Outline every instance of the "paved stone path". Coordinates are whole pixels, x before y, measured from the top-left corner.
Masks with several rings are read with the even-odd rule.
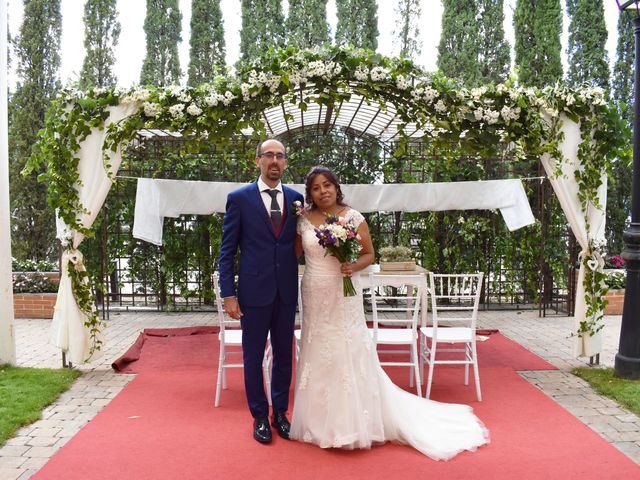
[[[188,313],[112,312],[107,329],[104,355],[92,363],[78,367],[85,373],[56,402],[44,410],[42,420],[23,428],[0,449],[0,480],[29,479],[59,449],[119,393],[135,375],[113,373],[110,367],[111,362],[125,352],[144,328],[184,327],[215,324],[216,316],[212,313]],[[504,334],[559,368],[557,371],[535,371],[521,372],[522,376],[552,398],[608,441],[640,465],[640,418],[608,399],[597,394],[582,380],[570,374],[570,368],[587,364],[589,359],[574,359],[571,354],[571,319],[555,316],[539,318],[536,311],[481,311],[479,315],[479,328],[497,328]],[[19,367],[57,368],[61,366],[60,352],[46,342],[50,320],[15,319],[17,358]],[[602,365],[612,366],[617,351],[621,316],[606,317],[604,349],[600,359]]]

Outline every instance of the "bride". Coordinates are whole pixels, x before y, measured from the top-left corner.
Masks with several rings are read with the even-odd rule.
[[[488,432],[469,406],[442,403],[421,398],[405,391],[393,384],[380,365],[375,346],[366,325],[362,297],[357,274],[352,279],[358,293],[356,297],[343,296],[342,277],[366,268],[375,256],[367,224],[362,215],[345,204],[338,180],[333,172],[324,167],[314,167],[306,177],[306,203],[310,206],[298,221],[298,250],[304,251],[306,264],[302,284],[302,299],[304,315],[290,438],[318,445],[323,448],[361,449],[389,441],[410,445],[435,460],[446,460],[465,450],[473,450],[489,441]],[[341,264],[318,244],[314,229],[325,221],[330,213],[344,218],[356,225],[361,238],[362,249],[357,262]]]

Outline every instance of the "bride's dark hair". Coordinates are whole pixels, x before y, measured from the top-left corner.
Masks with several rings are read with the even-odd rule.
[[[311,210],[313,210],[317,208],[313,201],[311,193],[311,186],[314,180],[318,175],[322,174],[335,186],[337,194],[336,197],[336,204],[343,206],[347,205],[343,202],[344,198],[337,176],[328,168],[324,166],[314,166],[305,177],[305,200]]]

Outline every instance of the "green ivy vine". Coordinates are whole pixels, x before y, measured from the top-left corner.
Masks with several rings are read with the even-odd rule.
[[[183,153],[192,153],[211,145],[223,150],[241,130],[251,129],[256,137],[264,136],[266,131],[261,112],[275,106],[291,104],[304,111],[313,103],[337,108],[355,94],[362,96],[368,103],[386,111],[389,103],[395,107],[401,133],[396,156],[402,156],[408,143],[404,132],[411,123],[423,131],[432,152],[456,152],[472,156],[497,156],[506,144],[516,161],[549,154],[559,168],[563,160],[559,147],[562,138],[560,118],[562,114],[581,125],[582,140],[577,154],[583,168],[576,174],[583,211],[599,207],[597,193],[604,173],[610,172],[613,159],[628,155],[622,122],[601,89],[591,87],[574,89],[559,85],[542,88],[520,87],[510,83],[468,89],[439,74],[426,73],[406,59],[388,58],[370,51],[349,48],[333,47],[300,51],[290,47],[268,52],[259,60],[234,76],[219,76],[196,88],[176,86],[161,87],[141,86],[127,90],[92,88],[87,91],[64,89],[52,104],[26,169],[27,174],[46,164],[46,170],[39,178],[48,184],[48,202],[71,229],[91,236],[91,229],[80,224],[80,214],[86,211],[78,196],[78,149],[94,128],[109,131],[102,151],[122,149],[144,128],[180,132],[184,139]],[[581,333],[592,332],[600,314],[604,283],[597,280],[598,272],[589,269],[585,282],[590,319]],[[122,121],[106,126],[110,107],[134,106],[134,113]],[[73,282],[76,300],[88,301],[88,282]],[[601,248],[591,241],[583,261],[601,253]],[[91,320],[90,328],[99,328],[99,321]]]

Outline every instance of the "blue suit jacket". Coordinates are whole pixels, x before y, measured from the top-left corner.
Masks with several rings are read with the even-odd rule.
[[[297,219],[292,203],[297,200],[303,202],[302,195],[290,188],[283,185],[285,213],[282,227],[278,236],[274,230],[255,181],[228,194],[219,261],[221,297],[237,295],[239,303],[249,306],[265,306],[274,302],[278,293],[285,304],[297,303],[298,265],[294,247]],[[235,272],[234,257],[239,247],[240,251],[237,294],[234,283]]]

